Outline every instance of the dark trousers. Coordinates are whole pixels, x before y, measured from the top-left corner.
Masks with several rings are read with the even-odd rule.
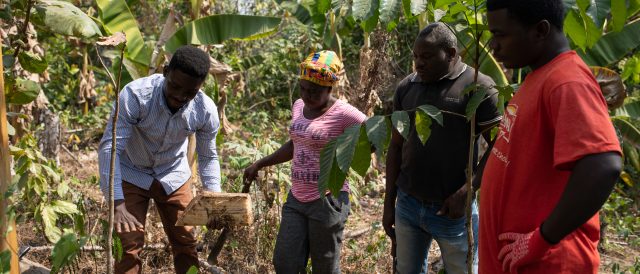
[[[149,190],[145,190],[123,180],[122,186],[127,210],[141,223],[145,224],[148,207],[150,198],[154,200],[163,224],[164,229],[171,245],[174,258],[174,265],[176,273],[182,274],[187,272],[191,266],[198,266],[198,258],[196,248],[196,242],[193,232],[193,227],[187,226],[175,226],[178,217],[185,209],[188,204],[193,198],[190,187],[190,180],[177,190],[171,194],[167,195],[160,183],[156,180],[152,184]],[[115,273],[125,273],[127,274],[142,273],[142,264],[139,255],[143,248],[145,239],[144,232],[137,232],[132,232],[118,233],[123,249],[122,259],[115,263]]]
[[[313,273],[328,274],[340,273],[340,251],[343,238],[343,231],[350,209],[348,192],[341,192],[337,199],[332,196],[306,203],[300,202],[290,192],[282,210],[282,217],[279,231],[276,242],[273,261],[276,273],[283,274],[292,274],[305,273],[308,258],[311,257]]]

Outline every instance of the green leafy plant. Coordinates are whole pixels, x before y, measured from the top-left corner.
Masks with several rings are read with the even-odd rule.
[[[79,196],[70,192],[70,181],[65,179],[60,169],[54,161],[45,158],[37,148],[37,143],[34,137],[30,135],[25,135],[10,151],[16,162],[13,190],[17,195],[17,199],[30,202],[15,204],[12,209],[15,213],[18,221],[33,218],[42,225],[34,227],[43,233],[48,241],[57,242],[66,230],[82,233],[84,229],[84,216],[83,208],[77,206]]]

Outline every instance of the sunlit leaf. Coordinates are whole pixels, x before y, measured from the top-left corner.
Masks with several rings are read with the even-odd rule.
[[[404,13],[406,18],[411,18],[422,13],[426,11],[427,7],[427,0],[402,0],[402,4]]]
[[[230,39],[243,39],[250,40],[265,37],[273,33],[281,22],[281,18],[274,17],[260,16],[236,15],[225,14],[221,15],[215,15],[204,17],[188,23],[178,30],[165,44],[165,49],[169,52],[174,52],[178,47],[189,44],[196,45],[200,45],[219,44]]]
[[[418,109],[422,111],[433,119],[435,119],[437,123],[441,126],[444,126],[443,121],[443,117],[442,113],[437,107],[430,105],[420,105],[422,106],[418,106]]]
[[[12,92],[8,94],[7,98],[7,102],[13,104],[19,104],[17,105],[27,104],[33,101],[37,97],[40,92],[40,85],[37,83],[31,80],[21,78],[17,78],[15,84],[15,88]]]
[[[127,44],[126,48],[127,57],[132,60],[145,66],[148,66],[150,61],[152,50],[146,44],[138,26],[138,23],[129,8],[125,0],[96,0],[100,13],[100,17],[107,31],[111,34],[118,32],[123,32],[126,34]]]
[[[191,266],[188,270],[186,274],[198,274],[198,268],[195,266]]]
[[[420,109],[416,111],[415,122],[416,131],[420,140],[423,145],[425,145],[429,138],[431,133],[431,127],[432,121],[430,117],[422,110],[421,111]]]
[[[331,0],[318,0],[315,2],[318,13],[323,14],[324,14],[330,9],[331,5]]]
[[[394,111],[391,118],[393,126],[406,140],[408,137],[410,127],[409,122],[410,124],[410,120],[407,112],[405,111]]]
[[[47,68],[48,64],[45,58],[30,52],[26,51],[20,51],[18,59],[22,68],[30,72],[35,73],[40,73],[44,72]]]
[[[48,176],[52,178],[54,182],[59,182],[61,178],[59,174],[50,167],[46,165],[44,165],[40,166],[44,169]]]
[[[401,0],[380,0],[380,6],[379,10],[380,14],[380,22],[384,24],[387,24],[395,20],[400,16],[401,6]]]
[[[62,232],[57,226],[58,215],[52,207],[48,206],[42,206],[41,215],[42,222],[44,227],[45,237],[51,242],[57,242],[61,236]]]
[[[618,32],[622,30],[626,22],[627,16],[627,12],[626,1],[624,0],[611,0],[611,11],[612,19],[613,31]]]
[[[51,208],[57,213],[68,215],[80,213],[76,205],[72,203],[65,201],[60,200],[56,200],[52,202]]]
[[[583,60],[589,65],[605,67],[617,62],[629,53],[640,46],[640,24],[640,20],[636,20],[623,27],[622,31],[618,32],[611,32],[606,34],[591,48],[585,51],[578,51]]]
[[[98,26],[91,18],[78,8],[72,4],[65,1],[43,0],[41,1],[37,1],[32,14],[33,22],[46,28],[55,33],[70,36],[89,38],[100,36],[102,34]]]

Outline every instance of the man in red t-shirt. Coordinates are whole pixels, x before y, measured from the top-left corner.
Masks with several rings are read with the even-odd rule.
[[[487,4],[489,29],[494,34],[490,45],[496,57],[508,68],[530,67],[532,70],[506,108],[494,145],[483,172],[480,200],[479,253],[479,273],[598,273],[599,257],[596,247],[599,239],[599,224],[597,212],[608,197],[619,175],[622,166],[620,146],[607,112],[607,106],[596,81],[586,65],[575,52],[571,51],[563,30],[564,13],[562,0],[488,0]]]

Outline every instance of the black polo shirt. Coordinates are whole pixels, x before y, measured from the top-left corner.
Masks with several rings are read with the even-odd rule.
[[[469,144],[470,124],[465,118],[443,112],[443,127],[434,121],[431,126],[431,135],[424,146],[420,141],[415,128],[415,112],[408,112],[411,121],[408,139],[404,140],[402,148],[402,159],[400,175],[396,182],[397,186],[406,193],[423,201],[432,202],[442,202],[448,197],[465,184]],[[473,83],[474,69],[459,61],[452,72],[437,82],[428,84],[422,82],[416,73],[411,74],[399,83],[394,96],[394,110],[415,110],[418,106],[426,104],[433,105],[439,109],[465,115],[466,105],[472,94],[464,94],[464,88]],[[481,126],[495,123],[502,118],[497,108],[497,91],[491,87],[496,86],[493,80],[485,75],[479,74],[478,81],[479,85],[490,88],[488,93],[490,98],[483,101],[476,111],[476,125]],[[477,163],[477,144],[474,153],[474,163]]]

